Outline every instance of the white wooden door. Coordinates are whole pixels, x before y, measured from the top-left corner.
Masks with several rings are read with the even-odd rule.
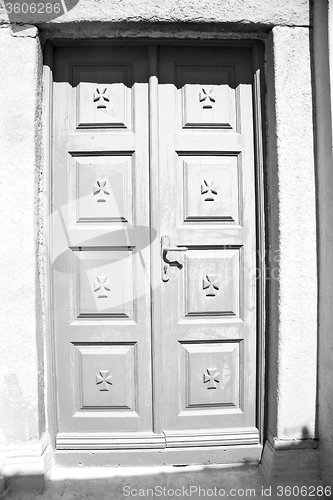
[[[52,206],[50,247],[53,282],[57,430],[56,447],[61,450],[122,450],[123,464],[135,463],[134,450],[158,450],[151,463],[176,463],[176,455],[168,455],[171,449],[191,449],[191,462],[206,462],[214,449],[232,445],[256,445],[259,441],[256,420],[256,259],[255,188],[252,79],[253,75],[251,50],[245,48],[151,47],[120,45],[55,48],[53,111]]]
[[[123,446],[127,446],[126,433],[139,433],[137,440],[130,443],[130,447],[140,447],[140,442],[146,444],[147,434],[152,433],[151,337],[150,296],[150,268],[148,120],[148,68],[147,47],[58,48],[55,53],[54,92],[53,225],[53,257],[56,352],[56,368],[58,427],[57,448],[86,448],[88,439],[90,449],[102,446],[119,447],[119,441],[112,440],[112,434],[122,432]]]
[[[167,447],[206,446],[219,444],[258,443],[258,432],[256,424],[256,248],[252,73],[251,50],[226,48],[161,47],[159,53],[159,194],[152,202],[159,215],[158,226],[160,236],[167,235],[171,247],[189,248],[186,252],[171,251],[164,253],[166,260],[173,262],[167,271],[170,275],[156,295],[162,358],[157,371],[162,397],[161,426],[165,434]]]

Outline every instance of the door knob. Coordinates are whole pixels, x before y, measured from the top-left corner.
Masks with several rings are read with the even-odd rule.
[[[167,256],[167,253],[171,251],[180,252],[184,252],[188,251],[188,247],[182,246],[176,247],[178,246],[172,247],[170,245],[170,240],[169,236],[162,236],[161,241],[162,263],[162,279],[165,283],[169,281],[169,276],[170,262]]]

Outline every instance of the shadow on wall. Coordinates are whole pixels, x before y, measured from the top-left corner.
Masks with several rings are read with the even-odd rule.
[[[309,439],[313,439],[310,436],[310,434],[308,429],[305,425],[302,429],[302,439],[304,440]]]

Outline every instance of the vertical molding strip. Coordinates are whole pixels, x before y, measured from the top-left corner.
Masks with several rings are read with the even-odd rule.
[[[266,315],[265,299],[266,295],[266,256],[265,233],[265,209],[264,168],[263,118],[264,109],[263,108],[262,96],[264,93],[263,63],[264,59],[263,48],[256,42],[253,47],[254,93],[254,112],[255,146],[256,182],[257,222],[257,270],[258,274],[257,309],[258,346],[257,351],[258,366],[257,416],[257,420],[259,431],[260,441],[263,446],[265,435],[265,337]]]
[[[161,416],[162,407],[161,402],[161,395],[160,380],[158,372],[161,364],[161,353],[158,344],[158,337],[160,317],[158,295],[161,281],[160,268],[160,259],[159,244],[160,240],[159,227],[159,214],[155,207],[157,207],[159,192],[159,146],[158,137],[159,133],[158,110],[158,47],[155,43],[148,46],[149,56],[149,84],[148,88],[149,96],[149,140],[150,174],[150,218],[151,240],[151,338],[152,372],[153,396],[153,431],[158,434],[162,433]],[[157,231],[156,239],[153,244],[153,232]]]
[[[54,347],[54,329],[53,325],[52,296],[53,285],[52,272],[50,262],[50,256],[48,250],[51,244],[51,228],[50,224],[52,211],[52,140],[53,114],[53,75],[54,47],[50,42],[46,42],[44,49],[43,82],[43,107],[44,137],[43,141],[44,145],[44,237],[46,241],[44,249],[44,264],[45,268],[44,283],[45,317],[45,326],[46,330],[45,334],[47,365],[47,393],[46,397],[47,405],[47,420],[50,433],[50,438],[53,448],[55,448],[55,441],[57,432],[56,417],[57,410],[56,405],[56,385],[55,370]]]

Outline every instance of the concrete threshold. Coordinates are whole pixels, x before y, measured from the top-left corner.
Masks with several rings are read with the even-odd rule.
[[[39,490],[19,487],[17,479],[2,492],[0,498],[16,500],[122,500],[139,498],[154,499],[165,499],[190,498],[194,500],[205,498],[264,498],[263,492],[269,488],[257,465],[240,464],[234,465],[179,466],[103,468],[57,468],[52,470],[46,483],[44,490]],[[269,498],[275,498],[271,494]]]

